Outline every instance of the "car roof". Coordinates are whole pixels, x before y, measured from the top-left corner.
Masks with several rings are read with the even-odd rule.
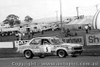
[[[43,39],[47,39],[58,38],[54,36],[50,37],[34,37],[37,38]]]

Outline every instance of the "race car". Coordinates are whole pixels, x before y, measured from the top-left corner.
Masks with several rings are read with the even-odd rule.
[[[27,59],[34,58],[32,57],[37,56],[41,58],[45,58],[44,57],[53,55],[57,56],[61,58],[63,58],[67,56],[70,56],[75,57],[79,55],[81,55],[81,54],[83,50],[83,46],[80,44],[66,43],[63,42],[62,39],[61,39],[57,37],[38,37],[34,38],[27,42],[26,44],[19,46],[17,52],[18,52],[22,53],[25,57]]]

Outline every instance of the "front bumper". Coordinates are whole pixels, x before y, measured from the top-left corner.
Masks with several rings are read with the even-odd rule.
[[[72,52],[70,53],[72,54],[80,54],[84,51],[74,51]]]
[[[84,51],[83,50],[80,50],[76,51],[72,51],[68,52],[68,55],[82,55],[80,54]]]

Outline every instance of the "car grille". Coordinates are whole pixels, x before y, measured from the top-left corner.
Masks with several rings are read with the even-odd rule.
[[[82,50],[82,47],[75,47],[72,49],[77,50]]]

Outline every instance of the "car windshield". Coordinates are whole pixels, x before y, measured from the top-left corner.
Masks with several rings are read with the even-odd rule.
[[[56,45],[62,44],[64,42],[60,39],[51,39],[51,42]]]

